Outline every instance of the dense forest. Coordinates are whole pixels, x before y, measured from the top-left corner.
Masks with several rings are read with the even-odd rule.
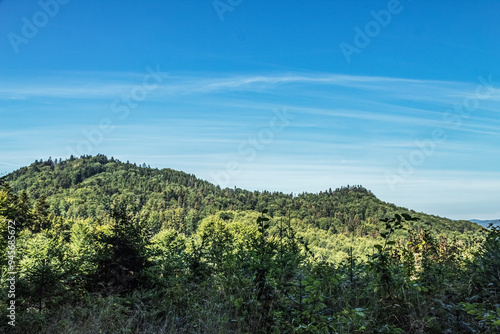
[[[35,333],[493,333],[500,332],[500,227],[486,229],[469,221],[455,221],[414,211],[381,201],[363,186],[347,186],[318,193],[287,194],[275,192],[222,188],[188,174],[170,169],[155,169],[98,155],[38,161],[0,178],[1,288],[0,332]]]

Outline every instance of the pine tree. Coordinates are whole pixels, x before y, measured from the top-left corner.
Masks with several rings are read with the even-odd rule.
[[[50,228],[49,224],[48,213],[49,205],[46,199],[46,196],[42,194],[35,203],[33,213],[34,218],[33,220],[33,224],[30,228],[35,232],[39,232],[42,230]]]

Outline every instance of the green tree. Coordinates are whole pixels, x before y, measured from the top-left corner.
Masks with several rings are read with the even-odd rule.
[[[44,232],[33,234],[29,234],[23,235],[24,243],[18,253],[23,255],[19,263],[20,273],[20,286],[25,289],[19,294],[26,299],[27,306],[36,306],[41,312],[45,305],[50,306],[56,305],[64,296],[65,290],[62,281],[65,275],[65,271],[64,264],[66,261],[64,253],[64,246],[60,238],[51,238]]]
[[[101,232],[97,240],[104,245],[101,253],[97,255],[98,268],[93,279],[93,285],[97,284],[108,285],[117,292],[128,291],[138,286],[143,269],[147,267],[148,263],[146,255],[146,247],[148,242],[144,237],[140,224],[136,224],[131,216],[126,210],[126,203],[117,201],[112,209],[112,223],[110,233]]]

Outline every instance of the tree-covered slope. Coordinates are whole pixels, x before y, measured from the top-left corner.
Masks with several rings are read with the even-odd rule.
[[[46,197],[52,212],[57,216],[72,218],[106,217],[113,203],[125,203],[128,211],[133,213],[135,217],[154,229],[163,224],[170,224],[186,233],[192,233],[203,218],[216,212],[223,211],[267,210],[271,217],[289,217],[333,233],[353,233],[359,236],[376,236],[380,227],[379,219],[393,216],[396,212],[409,213],[419,218],[417,226],[430,228],[437,233],[465,233],[478,230],[478,225],[465,221],[453,221],[444,218],[419,213],[384,202],[378,199],[368,190],[360,186],[349,186],[317,193],[303,193],[296,196],[279,192],[259,191],[249,191],[237,188],[221,188],[190,174],[170,169],[156,169],[123,162],[101,155],[87,156],[76,159],[38,161],[1,178],[8,181],[14,192],[18,193],[24,190],[35,200],[42,196]]]

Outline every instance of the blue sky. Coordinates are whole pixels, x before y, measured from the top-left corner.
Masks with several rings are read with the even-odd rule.
[[[40,159],[99,153],[155,167],[179,169],[223,186],[301,193],[318,191],[350,184],[363,184],[381,199],[423,212],[459,219],[500,219],[500,68],[499,1],[442,1],[303,1],[193,0],[147,1],[4,0],[0,2],[0,175]]]

